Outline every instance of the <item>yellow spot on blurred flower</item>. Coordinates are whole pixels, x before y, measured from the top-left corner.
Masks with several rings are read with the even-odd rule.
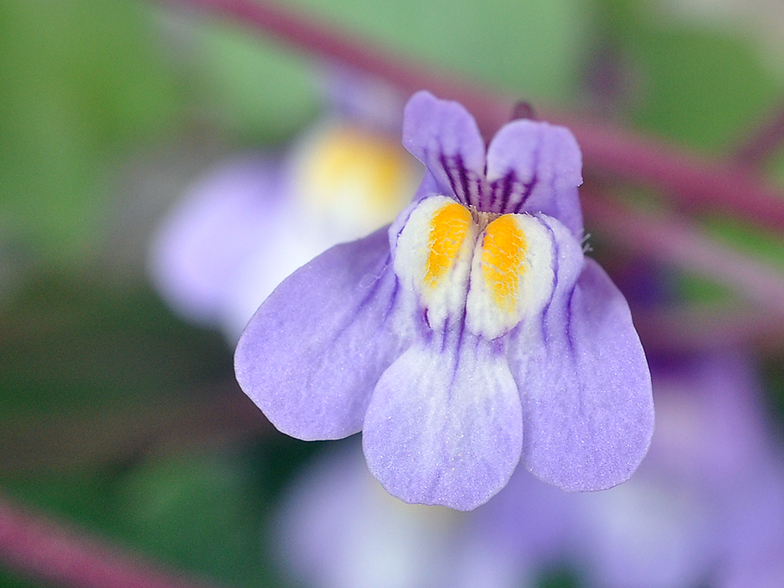
[[[371,228],[392,220],[408,202],[419,178],[412,158],[398,143],[386,136],[347,126],[338,126],[321,135],[309,151],[309,156],[302,174],[303,192],[309,203],[317,209],[337,211],[343,216],[356,217]]]
[[[433,217],[430,223],[429,252],[426,263],[425,284],[431,287],[435,287],[439,281],[453,265],[473,220],[468,209],[457,203],[451,203],[442,207]]]
[[[518,297],[520,278],[525,269],[525,259],[527,243],[523,232],[513,215],[508,214],[499,217],[487,226],[482,246],[481,266],[484,279],[498,307],[508,312],[513,312],[516,308]]]

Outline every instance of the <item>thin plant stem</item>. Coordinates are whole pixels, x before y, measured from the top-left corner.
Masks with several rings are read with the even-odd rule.
[[[780,352],[784,344],[784,317],[776,317],[763,310],[732,304],[722,303],[685,306],[665,306],[652,309],[632,307],[635,326],[647,351],[658,351],[684,353],[691,353],[720,348],[734,347],[738,348],[753,345],[757,348],[771,352]]]
[[[760,125],[741,142],[736,149],[732,160],[739,164],[750,167],[760,167],[772,156],[784,146],[784,104],[779,103],[764,117]]]
[[[702,234],[691,224],[669,215],[662,217],[632,211],[626,207],[599,196],[593,191],[585,189],[581,192],[583,206],[598,228],[605,229],[611,239],[620,241],[626,248],[666,263],[703,275],[754,303],[757,307],[775,315],[776,320],[784,318],[784,274],[768,265],[729,247],[720,244]]]
[[[618,177],[655,188],[675,199],[684,209],[721,210],[731,212],[777,230],[784,230],[784,193],[750,170],[707,158],[674,146],[602,123],[556,111],[544,111],[541,118],[569,126],[580,143],[586,166],[599,175]],[[485,90],[435,69],[398,57],[369,43],[357,40],[331,27],[271,2],[260,0],[164,0],[168,3],[204,9],[220,17],[231,19],[256,31],[272,36],[314,56],[338,61],[385,80],[407,93],[427,88],[442,97],[460,101],[475,116],[484,136],[489,137],[508,120],[518,100]]]
[[[207,584],[181,574],[167,571],[137,556],[121,552],[116,548],[82,532],[70,529],[55,520],[22,508],[7,498],[0,496],[0,562],[10,569],[25,577],[36,581],[77,588],[209,588]]]

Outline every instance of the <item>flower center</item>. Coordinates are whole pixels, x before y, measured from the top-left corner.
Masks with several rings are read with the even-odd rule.
[[[469,329],[490,339],[500,336],[515,326],[532,306],[538,306],[552,283],[552,248],[545,229],[537,219],[529,215],[484,213],[471,210],[447,197],[435,196],[424,200],[411,214],[398,239],[395,257],[395,270],[403,283],[408,285],[425,308],[428,324],[435,330],[443,328],[447,321],[465,320]]]
[[[491,223],[502,215],[501,213],[487,212],[478,210],[475,206],[471,205],[467,208],[470,212],[473,222],[477,225],[480,232],[484,230]]]

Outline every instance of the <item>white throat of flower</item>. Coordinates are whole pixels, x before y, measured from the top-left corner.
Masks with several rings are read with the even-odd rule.
[[[442,330],[448,324],[459,324],[462,320],[470,331],[487,339],[499,338],[521,323],[525,316],[540,311],[550,297],[554,282],[554,261],[552,237],[547,228],[534,216],[521,214],[492,214],[470,209],[445,196],[435,196],[425,200],[412,212],[397,242],[394,269],[407,291],[415,294],[420,304],[425,308],[428,324],[434,330]]]

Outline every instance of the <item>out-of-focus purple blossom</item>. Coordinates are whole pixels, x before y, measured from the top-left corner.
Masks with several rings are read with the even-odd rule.
[[[486,148],[473,118],[461,105],[421,92],[410,99],[404,114],[403,143],[429,170],[412,203],[387,230],[329,250],[287,279],[254,315],[239,342],[235,357],[236,375],[242,387],[281,431],[305,440],[342,438],[362,430],[364,451],[371,471],[390,493],[408,502],[445,505],[466,511],[478,507],[505,486],[520,461],[539,478],[570,491],[606,489],[628,479],[647,450],[654,423],[649,371],[624,298],[596,262],[582,255],[583,224],[577,188],[581,181],[581,154],[573,136],[566,128],[520,119],[505,125]]]
[[[446,587],[465,515],[445,508],[405,504],[389,495],[371,475],[366,468],[359,444],[350,442],[342,447],[333,449],[301,474],[291,487],[277,516],[277,527],[272,538],[272,548],[280,562],[282,572],[300,584],[316,588],[427,588]]]
[[[365,467],[359,445],[350,443],[323,455],[297,478],[290,488],[277,515],[271,545],[285,576],[312,588],[522,588],[533,585],[543,567],[559,560],[574,516],[573,496],[527,475],[514,475],[509,485],[488,503],[469,513],[460,513],[443,507],[405,504],[387,494]]]
[[[725,555],[716,566],[715,583],[719,588],[742,588],[746,586],[765,588],[776,588],[784,585],[784,460],[779,456],[769,462],[761,464],[759,470],[744,480],[735,494],[728,497],[728,503],[731,507],[723,522],[720,534]]]
[[[199,180],[172,212],[158,232],[152,248],[151,272],[155,285],[173,309],[188,319],[206,325],[219,324],[238,277],[256,247],[265,248],[267,236],[262,229],[280,200],[281,183],[279,163],[271,157],[263,155],[249,155],[243,159],[224,163],[217,169]]]
[[[769,541],[773,535],[784,533],[784,519],[774,517],[784,506],[782,493],[772,501],[762,500],[761,480],[784,473],[765,422],[759,396],[761,392],[749,358],[740,352],[728,351],[708,354],[681,362],[652,367],[657,404],[657,430],[649,453],[633,480],[628,484],[599,495],[581,496],[585,515],[581,531],[587,571],[595,585],[612,588],[625,586],[683,588],[707,583],[712,586],[728,586],[729,561],[738,569],[752,574],[757,565],[744,551],[765,551],[775,547]],[[776,527],[767,536],[745,537],[747,526],[761,524]]]
[[[509,562],[529,560],[536,533],[521,525],[509,525],[510,513],[555,508],[558,513],[569,512],[571,519],[560,537],[563,541],[550,561],[563,561],[579,572],[588,587],[688,588],[698,586],[780,586],[782,579],[781,551],[784,534],[784,485],[780,450],[768,432],[758,397],[760,392],[749,358],[739,352],[719,352],[701,357],[653,363],[652,373],[657,405],[657,428],[649,453],[630,482],[604,492],[565,496],[561,505],[548,506],[526,483],[521,486],[516,475],[502,493],[476,514],[483,519],[493,549],[506,549]],[[528,566],[520,566],[520,577],[529,575]],[[510,498],[515,490],[518,506]],[[743,585],[741,578],[756,580]]]
[[[349,120],[361,121],[367,126],[376,130],[392,134],[399,134],[402,123],[402,117],[407,95],[401,93],[398,89],[381,79],[358,72],[341,64],[334,64],[323,81],[323,92],[328,98],[333,111],[340,116]]]
[[[420,175],[412,160],[391,136],[336,118],[325,120],[299,138],[285,154],[248,154],[225,163],[196,183],[160,228],[153,244],[150,265],[154,283],[169,303],[184,318],[208,326],[220,326],[234,342],[257,307],[287,275],[335,243],[355,239],[390,221],[405,204]]]
[[[574,523],[579,517],[578,495],[564,492],[529,475],[519,469],[512,477],[508,485],[486,504],[474,511],[466,523],[459,557],[458,572],[452,585],[456,588],[533,588],[544,571],[561,565],[572,553],[575,532]]]
[[[784,585],[784,471],[780,445],[766,426],[755,372],[748,356],[733,350],[654,363],[652,370],[657,403],[657,430],[649,453],[630,482],[601,493],[565,493],[519,470],[494,498],[471,513],[446,518],[439,507],[434,511],[397,503],[381,495],[379,487],[363,471],[359,454],[348,451],[324,461],[301,478],[279,521],[285,570],[307,570],[307,585],[316,588],[340,585],[335,578],[361,577],[367,586],[448,586],[452,588],[507,588],[534,587],[543,571],[564,565],[573,571],[585,587],[694,588],[701,586],[739,588],[746,586],[772,588]],[[406,578],[427,578],[427,582],[387,583],[373,576],[374,562],[390,562],[404,552]],[[423,543],[438,547],[424,562],[407,549]],[[396,530],[387,536],[380,530],[389,526]],[[374,547],[353,551],[370,542]],[[383,564],[375,570],[383,578]],[[341,540],[348,532],[351,542]]]

